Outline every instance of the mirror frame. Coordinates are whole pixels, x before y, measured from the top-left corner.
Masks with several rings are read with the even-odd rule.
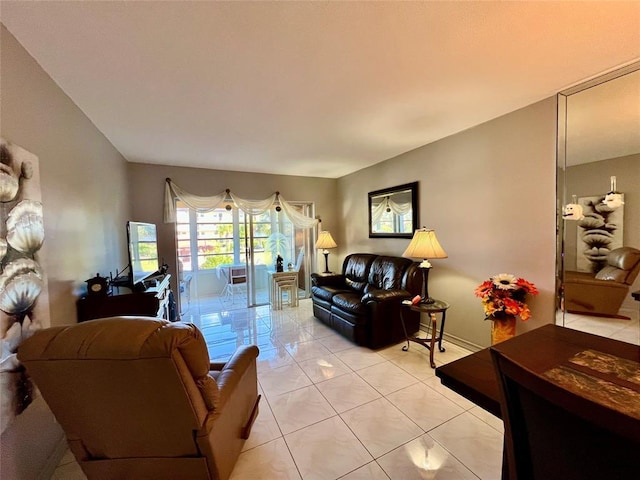
[[[374,191],[368,193],[368,220],[369,238],[412,238],[415,231],[418,227],[418,181],[388,188]],[[373,198],[381,196],[389,195],[406,190],[410,190],[412,209],[412,223],[410,232],[397,232],[387,233],[373,232],[372,227],[372,210]]]
[[[562,216],[563,208],[569,201],[569,195],[566,188],[567,150],[567,103],[570,96],[623,76],[640,70],[640,62],[635,61],[627,65],[598,76],[557,93],[557,146],[556,205],[556,296],[556,323],[565,326],[564,297],[564,288],[565,267],[564,263],[565,251],[565,234],[564,221]]]

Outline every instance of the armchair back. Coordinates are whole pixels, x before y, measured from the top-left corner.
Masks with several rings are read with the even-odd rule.
[[[34,379],[63,429],[68,433],[71,449],[80,448],[90,457],[107,458],[198,455],[197,447],[193,440],[193,431],[200,428],[209,411],[201,390],[217,390],[216,382],[208,376],[209,360],[205,342],[200,332],[192,325],[137,318],[120,318],[85,322],[69,327],[56,327],[40,331],[22,343],[18,356]]]
[[[257,413],[258,403],[256,368],[257,346],[240,346],[229,361],[222,364],[210,364],[206,343],[200,331],[193,324],[173,323],[146,317],[112,317],[66,326],[38,330],[19,346],[18,356],[65,432],[70,449],[89,480],[106,480],[117,478],[168,480],[179,478],[218,480],[228,479]]]
[[[640,250],[630,247],[623,247],[612,250],[607,257],[607,265],[595,274],[595,279],[613,281],[630,285],[633,283],[640,272]]]

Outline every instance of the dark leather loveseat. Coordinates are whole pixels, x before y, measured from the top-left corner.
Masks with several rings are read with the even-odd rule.
[[[341,274],[312,274],[312,291],[313,312],[315,317],[358,345],[377,348],[405,339],[400,316],[402,310],[408,335],[418,332],[420,320],[419,313],[402,306],[402,301],[420,294],[422,290],[422,276],[417,263],[408,258],[361,253],[347,255],[344,261]]]

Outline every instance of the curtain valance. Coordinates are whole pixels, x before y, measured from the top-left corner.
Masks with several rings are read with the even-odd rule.
[[[372,206],[372,224],[376,224],[381,218],[384,213],[388,209],[392,212],[398,215],[404,215],[410,212],[412,208],[412,203],[398,203],[394,201],[387,196],[377,205]]]
[[[277,192],[262,200],[253,200],[240,198],[228,190],[219,194],[210,196],[199,196],[187,192],[167,178],[165,186],[164,211],[164,223],[174,223],[176,219],[175,199],[182,201],[189,207],[202,212],[210,211],[220,207],[226,202],[231,203],[247,214],[256,215],[262,214],[271,208],[278,202],[283,212],[296,228],[313,228],[318,224],[318,220],[307,216],[299,212]]]

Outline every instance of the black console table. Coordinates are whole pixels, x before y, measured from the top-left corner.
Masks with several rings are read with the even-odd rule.
[[[107,317],[127,315],[156,317],[168,320],[173,320],[172,308],[170,300],[170,281],[171,275],[167,274],[154,286],[150,286],[145,291],[119,294],[103,295],[88,295],[79,299],[77,303],[77,312],[78,322]]]

